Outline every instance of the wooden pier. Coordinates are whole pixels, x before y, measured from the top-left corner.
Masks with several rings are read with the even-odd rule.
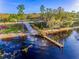
[[[3,22],[1,23],[0,24],[1,25],[7,25],[16,24],[20,24],[22,22]]]
[[[19,37],[17,36],[21,37],[25,37],[26,35],[26,33],[10,33],[6,34],[0,34],[0,39],[5,40],[12,39],[10,38]]]
[[[37,27],[33,26],[35,30],[36,29],[37,30],[39,34],[37,35],[43,38],[45,38],[45,40],[49,41],[51,43],[56,46],[60,48],[63,48],[64,46],[64,45],[50,38],[46,36],[46,33],[38,29]]]
[[[34,29],[36,29],[38,33],[38,35],[39,35],[47,40],[58,47],[63,48],[64,46],[65,45],[61,44],[58,42],[46,36],[46,35],[51,34],[62,32],[71,30],[76,29],[78,29],[79,27],[79,26],[75,27],[62,28],[58,29],[48,30],[41,30],[34,26]],[[18,36],[22,36],[20,37],[25,36],[27,35],[24,33],[16,33],[18,34],[14,33],[11,33],[7,34],[0,34],[0,39],[13,38]],[[14,22],[10,23],[0,23],[0,25],[15,24],[22,24],[24,22]]]
[[[48,41],[55,45],[56,46],[60,48],[63,48],[64,46],[64,45],[50,38],[46,36],[41,36],[44,38]]]
[[[38,33],[39,36],[44,38],[48,41],[52,43],[54,45],[58,47],[63,48],[64,46],[64,44],[62,44],[48,37],[47,36],[47,35],[52,34],[57,34],[63,32],[70,31],[76,29],[78,29],[79,27],[79,26],[74,27],[70,27],[57,29],[47,30],[49,29],[43,30],[41,30],[37,27],[33,25],[33,28],[37,30],[39,34]]]
[[[56,34],[57,33],[69,31],[77,29],[79,29],[79,26],[75,26],[77,27],[73,27],[63,28],[58,29],[46,30],[41,30],[39,31],[45,35],[52,34]]]

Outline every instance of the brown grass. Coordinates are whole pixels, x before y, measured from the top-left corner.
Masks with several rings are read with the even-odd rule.
[[[10,14],[0,14],[0,18],[5,19],[7,19],[8,18]]]

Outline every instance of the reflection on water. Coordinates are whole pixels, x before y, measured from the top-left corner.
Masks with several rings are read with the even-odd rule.
[[[4,41],[0,40],[0,59],[6,59],[4,58],[13,59],[79,59],[79,55],[78,57],[79,53],[79,50],[78,52],[79,48],[79,39],[78,41],[79,37],[79,34],[75,31],[73,31],[68,37],[68,34],[66,38],[65,39],[67,40],[64,40],[64,48],[62,49],[55,46],[49,42],[40,37],[32,36],[28,35],[28,38],[27,36],[26,40],[23,41],[19,38],[16,39],[16,38],[11,41]],[[27,47],[30,45],[34,45],[33,46],[29,48],[27,53],[23,52],[22,49],[22,48]]]
[[[74,30],[70,36],[69,36],[65,42],[65,44],[64,48],[65,54],[67,57],[67,58],[74,59],[79,59],[79,40],[78,42],[79,37],[79,33],[78,33],[75,31]]]
[[[63,44],[65,39],[69,36],[70,36],[70,35],[72,31],[68,31],[64,32],[60,32],[55,34],[50,34],[47,36],[54,40],[62,44]]]

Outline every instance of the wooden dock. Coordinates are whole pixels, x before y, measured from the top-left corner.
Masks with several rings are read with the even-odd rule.
[[[63,48],[64,46],[64,44],[62,44],[48,37],[44,35],[43,36],[39,36],[41,37],[48,41],[54,45],[60,48]]]
[[[34,27],[38,32],[39,33],[38,36],[39,36],[46,39],[46,40],[50,42],[54,45],[60,48],[63,48],[64,46],[65,45],[61,44],[58,42],[48,37],[47,37],[45,32],[43,32],[36,27],[34,25]]]
[[[64,32],[76,29],[79,29],[79,26],[75,26],[77,27],[73,27],[63,28],[58,29],[46,30],[41,30],[39,31],[45,35],[51,34],[55,34],[60,32]]]
[[[6,39],[5,40],[9,39],[20,36],[21,37],[27,36],[26,35],[26,33],[9,33],[7,34],[0,34],[0,39],[4,39],[2,40]]]
[[[73,27],[63,28],[50,30],[41,30],[36,27],[34,28],[38,31],[38,35],[39,35],[47,40],[58,47],[63,48],[64,46],[65,45],[61,44],[58,42],[46,36],[46,35],[51,34],[62,32],[71,30],[76,29],[78,29],[79,27],[79,26],[75,26],[77,27]],[[13,38],[19,36],[26,36],[26,34],[24,33],[16,33],[18,34],[14,33],[10,33],[8,34],[0,34],[0,39]],[[0,25],[15,24],[22,24],[22,22],[12,22],[8,23],[0,23]]]
[[[16,24],[20,24],[22,22],[1,22],[0,25],[5,25]]]

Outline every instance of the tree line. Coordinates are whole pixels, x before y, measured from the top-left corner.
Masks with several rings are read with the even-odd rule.
[[[64,8],[60,7],[56,8],[58,9],[47,8],[43,5],[40,6],[40,13],[27,14],[27,15],[24,13],[25,7],[23,4],[21,4],[16,7],[18,11],[16,14],[10,14],[10,16],[9,16],[7,21],[18,21],[23,20],[27,21],[25,20],[34,18],[35,20],[35,18],[39,20],[41,20],[45,22],[49,28],[56,28],[65,27],[69,27],[73,25],[73,21],[76,20],[74,19],[79,17],[79,12],[75,13],[74,11],[70,12],[65,11]],[[34,17],[34,15],[35,15],[35,16]],[[38,15],[40,16],[37,16]]]
[[[74,11],[70,12],[65,11],[64,8],[60,7],[56,8],[58,9],[47,8],[43,5],[41,5],[40,9],[41,13],[40,14],[40,18],[46,22],[50,29],[51,28],[56,28],[65,27],[69,27],[73,25],[73,22],[76,17],[76,13]]]

